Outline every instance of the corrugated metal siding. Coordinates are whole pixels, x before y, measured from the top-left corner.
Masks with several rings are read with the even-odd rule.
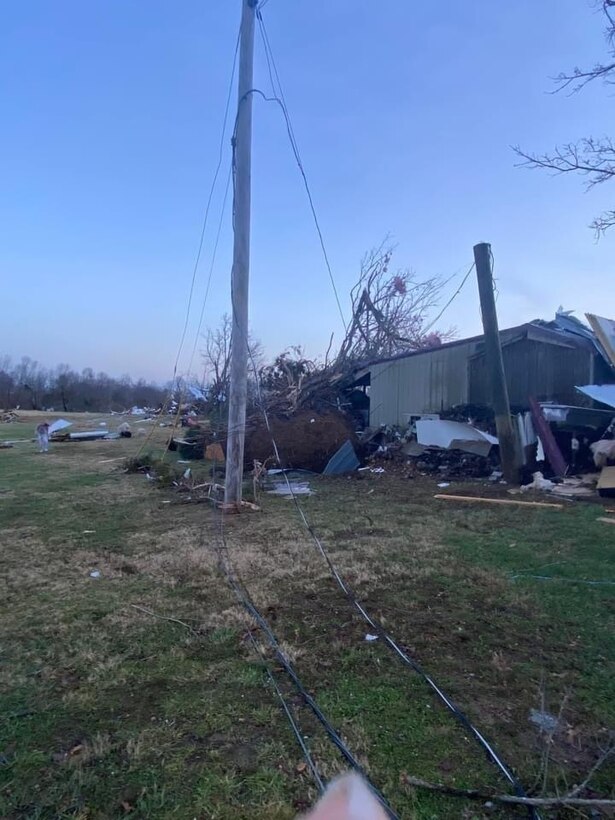
[[[513,407],[527,407],[528,396],[532,395],[539,401],[551,401],[567,404],[578,404],[578,394],[574,389],[575,385],[590,377],[590,355],[585,348],[568,348],[525,339],[503,347],[503,357],[510,402]],[[492,399],[488,381],[486,364],[484,355],[479,355],[469,362],[469,403],[490,404]]]
[[[370,407],[370,425],[375,426],[382,424],[404,424],[407,413],[436,413],[458,404],[492,404],[482,343],[479,339],[371,366]],[[540,401],[548,401],[576,405],[580,404],[579,394],[574,390],[575,384],[586,384],[591,381],[590,352],[583,347],[570,348],[528,339],[521,339],[503,346],[503,355],[511,405],[515,407],[527,407],[528,396],[533,395]]]
[[[404,424],[406,413],[432,413],[468,401],[468,358],[477,351],[477,342],[473,341],[438,350],[434,350],[394,361],[371,366],[370,407],[370,425],[375,426],[382,424]]]

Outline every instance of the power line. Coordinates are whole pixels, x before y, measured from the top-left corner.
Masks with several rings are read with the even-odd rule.
[[[193,268],[184,324],[177,352],[168,396],[163,405],[162,412],[172,403],[175,389],[178,382],[177,373],[181,354],[187,333],[198,269],[202,252],[211,205],[223,159],[224,149],[224,140],[227,127],[235,73],[236,69],[241,31],[241,25],[237,35],[231,73],[224,112],[220,139],[218,160],[209,192],[202,224],[198,248]],[[210,285],[213,266],[217,249],[221,226],[220,224],[217,233],[204,301],[202,306],[197,333],[190,360],[191,367],[195,352]],[[137,453],[141,453],[152,437],[153,427]],[[181,406],[181,396],[174,424],[171,434],[171,438],[176,429],[179,419],[179,410]],[[223,215],[228,191],[228,180],[222,210]]]
[[[232,167],[230,167],[228,174],[216,236],[213,249],[204,298],[202,305],[194,343],[188,367],[188,373],[190,373],[197,347],[209,293],[221,234],[224,218],[232,174]]]
[[[457,296],[458,296],[475,267],[475,263],[472,264],[467,272],[458,288],[435,318],[426,328],[422,329],[422,334],[426,334],[439,320]]]
[[[223,517],[225,513],[219,512],[219,535],[222,548],[218,552],[218,561],[221,570],[240,603],[246,610],[266,637],[275,656],[284,669],[303,700],[323,727],[329,738],[351,767],[362,775],[371,791],[392,820],[398,820],[398,816],[390,806],[382,793],[371,781],[361,765],[349,749],[342,738],[322,711],[315,700],[305,688],[292,665],[281,648],[271,628],[252,600],[247,590],[231,564],[224,529]],[[311,766],[312,772],[320,789],[323,785],[307,748],[301,743],[302,750],[306,756],[306,760]]]
[[[224,142],[228,120],[239,47],[240,35],[239,30],[236,41],[231,74],[223,118],[222,130],[220,138],[218,162],[214,174],[207,201],[201,230],[198,248],[194,264],[184,325],[174,367],[173,381],[175,381],[180,358],[186,336],[190,315],[197,273],[203,248],[204,241],[211,205],[220,170],[222,165],[224,149]]]
[[[469,732],[483,749],[492,763],[496,766],[518,795],[524,797],[526,793],[521,783],[489,742],[459,707],[438,685],[416,660],[400,647],[378,620],[372,618],[357,598],[351,587],[342,577],[333,562],[328,552],[305,513],[289,480],[287,473],[282,471],[290,495],[302,523],[328,567],[334,580],[351,605],[357,610],[369,626],[380,636],[383,641],[397,656],[401,662],[416,673],[464,728]],[[271,441],[275,456],[279,467],[283,466],[278,448],[264,400],[260,376],[246,338],[245,340],[255,377],[258,403],[262,413],[266,429]],[[533,806],[528,809],[531,820],[540,820],[540,814]],[[458,290],[448,302],[451,303],[471,273],[473,266],[471,266]]]
[[[459,294],[463,288],[475,266],[474,262],[465,274],[461,283],[457,289],[436,317],[421,331],[424,335],[437,323]],[[423,352],[427,352],[429,348],[423,350],[419,348],[420,349],[405,351],[393,356],[386,366],[370,378],[370,386],[383,376],[395,365],[398,360],[406,355],[417,354]],[[378,361],[372,363],[368,362],[359,369],[367,370],[379,363]]]
[[[324,238],[316,210],[311,190],[295,136],[291,118],[288,109],[279,75],[263,18],[260,12],[267,0],[263,1],[257,9],[257,17],[272,86],[273,97],[281,107],[285,120],[288,135],[294,157],[302,178],[319,241],[338,309],[342,322],[342,326],[346,329],[346,322]],[[274,80],[274,75],[277,82],[277,90]]]

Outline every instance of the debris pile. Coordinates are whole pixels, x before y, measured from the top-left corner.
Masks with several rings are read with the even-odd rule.
[[[12,411],[5,411],[0,418],[1,423],[10,423],[20,421],[20,417],[16,412]]]
[[[494,472],[494,468],[498,463],[498,459],[467,453],[457,449],[450,450],[431,447],[418,456],[411,457],[414,470],[421,474],[436,474],[445,479],[483,478],[490,477]]]
[[[589,497],[595,495],[595,489],[599,476],[596,474],[591,474],[554,480],[546,479],[542,472],[538,471],[533,474],[533,479],[530,483],[523,485],[518,490],[510,490],[509,492],[514,493],[519,492],[523,494],[532,491],[539,491],[552,493],[552,494],[572,499],[576,498]]]
[[[366,431],[361,438],[361,443],[369,453],[368,461],[371,466],[383,466],[388,471],[398,473],[405,470],[407,476],[432,474],[444,479],[482,478],[495,476],[492,481],[502,477],[493,471],[499,464],[495,437],[469,424],[430,417],[418,420],[406,429],[383,428],[375,431]]]

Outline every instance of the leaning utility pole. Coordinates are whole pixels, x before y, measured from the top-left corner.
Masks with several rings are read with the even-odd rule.
[[[231,282],[232,320],[229,406],[225,482],[225,504],[241,504],[242,490],[247,389],[248,355],[248,317],[250,238],[251,172],[252,102],[255,16],[257,0],[242,0],[238,86],[238,109],[233,137],[234,209],[234,244]]]
[[[517,483],[519,477],[514,433],[511,420],[509,400],[500,341],[493,283],[491,246],[487,243],[480,243],[473,247],[477,275],[485,342],[485,352],[488,378],[491,388],[502,468],[505,480],[512,483]]]

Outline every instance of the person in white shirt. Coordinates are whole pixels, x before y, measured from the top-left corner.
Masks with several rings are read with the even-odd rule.
[[[36,434],[39,446],[39,451],[42,453],[47,453],[49,449],[49,428],[50,426],[48,422],[42,422],[36,426]]]

